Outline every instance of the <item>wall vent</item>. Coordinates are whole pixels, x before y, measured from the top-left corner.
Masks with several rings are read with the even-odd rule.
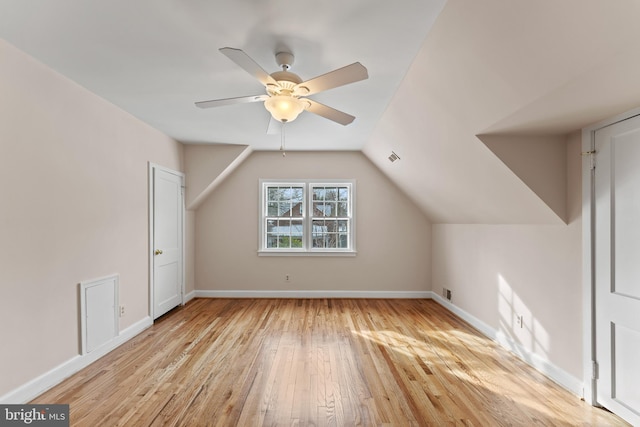
[[[87,354],[114,339],[119,334],[118,313],[118,297],[119,277],[117,274],[110,276],[82,282],[80,284],[81,328],[81,336],[82,354]]]
[[[400,160],[400,157],[393,151],[392,151],[388,158],[392,163],[398,160]]]

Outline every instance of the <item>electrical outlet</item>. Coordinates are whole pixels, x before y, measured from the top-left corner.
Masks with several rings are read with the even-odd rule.
[[[120,307],[120,317],[123,317],[125,314],[125,306],[123,305],[121,306]]]
[[[522,327],[523,329],[523,324],[524,324],[523,320],[523,316],[522,315],[518,315],[517,318],[517,323],[521,329]]]
[[[285,282],[290,282],[291,280],[291,276],[288,274],[286,274],[285,277]]]
[[[453,300],[452,299],[452,291],[448,289],[446,291],[446,299],[449,301]]]

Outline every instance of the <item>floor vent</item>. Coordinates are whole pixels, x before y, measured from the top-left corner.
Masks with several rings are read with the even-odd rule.
[[[107,343],[118,336],[119,331],[118,318],[118,299],[119,275],[110,276],[80,283],[81,329],[81,334],[82,354],[87,354]]]

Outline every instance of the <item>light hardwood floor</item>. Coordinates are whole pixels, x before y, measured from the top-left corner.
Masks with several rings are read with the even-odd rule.
[[[36,399],[32,403],[70,403],[71,426],[292,426],[354,426],[470,425],[477,426],[543,426],[568,425],[619,426],[628,425],[604,410],[592,408],[486,338],[432,300],[267,299],[197,299],[159,319],[151,328]]]

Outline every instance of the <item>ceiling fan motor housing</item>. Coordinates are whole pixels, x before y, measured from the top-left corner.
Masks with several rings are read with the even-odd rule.
[[[302,83],[302,79],[297,75],[291,72],[287,71],[279,71],[271,74],[271,77],[276,81],[278,85],[267,85],[267,91],[270,95],[277,94],[285,94],[292,95],[298,84]]]
[[[280,52],[276,53],[276,63],[285,71],[286,71],[291,68],[294,62],[295,58],[293,54],[289,52]]]

